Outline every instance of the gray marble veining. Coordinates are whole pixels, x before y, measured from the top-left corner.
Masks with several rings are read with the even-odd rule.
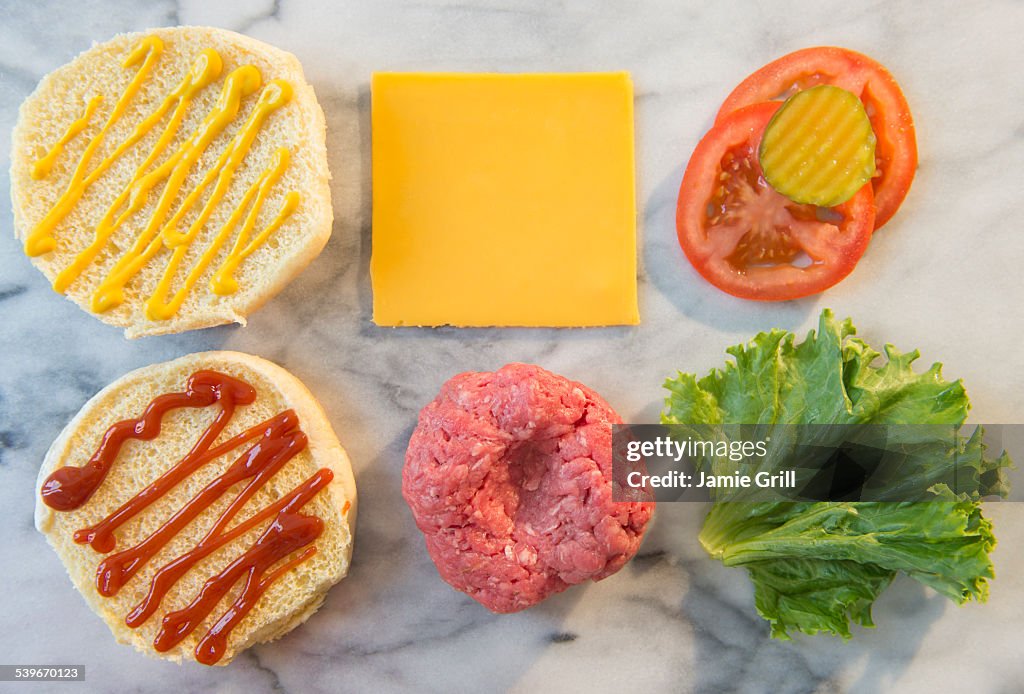
[[[990,602],[959,607],[907,580],[897,580],[876,605],[877,630],[857,630],[851,643],[823,637],[774,642],[755,613],[746,574],[709,561],[695,539],[704,509],[694,505],[662,505],[639,557],[614,578],[562,594],[523,614],[496,617],[439,580],[401,498],[399,484],[404,448],[418,409],[458,370],[495,368],[510,360],[530,361],[591,384],[632,421],[652,421],[661,407],[661,381],[677,369],[703,372],[721,363],[724,347],[772,326],[807,331],[824,305],[853,317],[868,341],[921,349],[925,362],[942,359],[947,376],[965,379],[978,421],[1015,422],[1024,408],[1021,350],[1024,250],[1018,223],[1024,155],[1023,4],[1011,2],[585,2],[442,0],[203,2],[195,0],[24,2],[0,0],[0,132],[11,132],[19,104],[43,74],[114,33],[169,24],[212,24],[247,33],[298,54],[326,112],[336,220],[333,236],[322,257],[243,328],[229,327],[130,342],[54,294],[12,238],[9,201],[0,195],[0,511],[7,530],[0,534],[0,662],[85,662],[88,682],[79,691],[514,691],[1012,692],[1024,687],[1020,637],[1024,614],[1024,509],[1014,503],[989,507],[1000,539]],[[309,622],[277,643],[254,648],[225,670],[162,663],[117,645],[70,585],[58,561],[32,526],[33,485],[42,454],[70,416],[101,386],[132,368],[201,349],[245,350],[275,360],[305,380],[322,401],[355,464],[362,503],[353,571]],[[591,330],[389,330],[371,325],[369,284],[368,79],[373,70],[559,71],[631,70],[637,91],[636,113],[642,326]],[[915,112],[921,154],[916,183],[900,214],[875,239],[856,273],[823,296],[777,306],[737,301],[704,285],[677,249],[673,206],[685,161],[730,88],[751,70],[792,49],[830,42],[877,56],[897,75]],[[34,690],[71,691],[77,684],[34,686]],[[0,138],[0,158],[7,160],[10,142]]]

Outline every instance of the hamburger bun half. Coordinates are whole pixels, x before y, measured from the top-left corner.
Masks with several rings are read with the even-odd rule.
[[[173,27],[117,36],[88,50],[44,78],[21,106],[11,153],[11,192],[16,234],[31,259],[58,291],[108,324],[123,328],[127,337],[172,333],[232,322],[245,324],[246,316],[279,291],[321,251],[330,236],[332,219],[323,112],[294,55],[237,33],[208,27]]]
[[[52,445],[40,470],[35,520],[91,608],[106,621],[116,639],[150,655],[222,665],[253,644],[275,640],[306,620],[322,603],[329,588],[347,574],[352,552],[357,490],[350,462],[318,403],[302,383],[279,366],[259,358],[233,351],[201,352],[129,372],[89,400]],[[250,610],[224,636],[219,655],[211,652],[210,630],[243,598],[250,566],[235,566],[235,577],[220,580],[223,592],[180,641],[155,648],[163,625],[211,589],[209,580],[244,561],[250,551],[280,541],[273,524],[319,526],[319,534],[283,551],[253,576],[257,583],[281,568],[278,576],[256,593]],[[103,445],[106,449],[107,472],[87,498],[72,509],[70,473],[87,470]],[[177,482],[172,481],[150,502],[111,525],[110,518],[127,505],[138,504],[137,495],[202,455],[204,436],[209,457]],[[192,560],[141,622],[130,627],[128,616],[146,601],[151,589],[166,579],[167,567],[191,552]],[[118,557],[135,556],[147,546],[151,556],[112,593],[101,594],[105,568],[132,566]],[[248,392],[249,398],[230,396],[208,403],[210,374]],[[270,437],[268,423],[289,415],[292,425],[280,427],[278,438]],[[176,517],[187,521],[156,544],[152,543]],[[235,445],[221,445],[246,431],[257,433]],[[294,494],[303,488],[310,496],[287,507]],[[232,479],[231,473],[249,464],[250,475]],[[181,393],[199,393],[191,405],[183,405]],[[117,427],[125,437],[118,447],[112,445]],[[243,494],[255,480],[261,482],[247,499]],[[110,533],[108,546],[99,538],[104,527]],[[252,518],[251,527],[229,535]],[[273,451],[287,449],[288,453],[274,459]],[[228,537],[221,546],[209,538]],[[223,483],[217,495],[208,492]]]

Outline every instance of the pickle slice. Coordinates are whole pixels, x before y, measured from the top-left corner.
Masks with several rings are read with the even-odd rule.
[[[777,191],[795,202],[830,207],[847,201],[874,176],[876,169],[875,150],[876,138],[866,111],[860,99],[849,91],[830,85],[820,85],[799,92],[788,99],[778,110],[765,128],[759,152],[760,164],[766,181]]]

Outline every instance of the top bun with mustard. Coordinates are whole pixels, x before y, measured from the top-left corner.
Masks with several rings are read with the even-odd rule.
[[[323,113],[297,59],[287,52],[230,31],[203,27],[174,27],[118,36],[90,49],[44,78],[22,106],[13,136],[11,178],[15,231],[27,254],[56,290],[105,322],[123,328],[127,337],[172,333],[232,322],[245,324],[246,316],[275,294],[322,250],[330,235],[332,220]]]

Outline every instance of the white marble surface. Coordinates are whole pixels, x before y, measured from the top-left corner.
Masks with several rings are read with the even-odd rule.
[[[569,591],[523,614],[496,617],[439,581],[399,493],[402,454],[418,409],[457,370],[495,368],[510,360],[531,361],[589,383],[632,421],[652,421],[660,410],[662,379],[678,369],[703,371],[722,362],[724,347],[772,326],[806,330],[824,305],[853,317],[868,340],[921,348],[925,360],[942,359],[948,376],[965,378],[977,421],[1020,422],[1024,405],[1021,306],[1024,296],[1020,171],[1024,171],[1024,4],[1008,2],[850,2],[753,3],[429,0],[212,2],[198,0],[23,2],[0,0],[0,131],[10,132],[18,105],[43,74],[113,33],[169,24],[213,24],[247,33],[298,54],[326,110],[337,222],[327,250],[302,276],[252,318],[250,325],[130,342],[54,294],[12,238],[9,203],[0,195],[0,460],[0,662],[85,663],[87,683],[23,686],[34,691],[526,691],[1003,692],[1020,691],[1024,677],[1020,637],[1024,614],[1024,506],[990,506],[1000,541],[990,603],[959,608],[908,580],[900,580],[876,603],[876,630],[858,630],[850,643],[824,637],[772,642],[755,612],[746,575],[706,559],[696,540],[702,509],[694,505],[662,505],[639,558],[610,580]],[[309,622],[278,643],[256,648],[224,670],[162,663],[118,645],[71,587],[54,555],[32,527],[33,485],[42,454],[68,418],[101,386],[131,368],[211,347],[248,351],[280,362],[306,381],[322,401],[355,462],[362,504],[353,571]],[[643,325],[635,328],[581,330],[386,330],[370,324],[368,138],[368,81],[372,70],[562,71],[631,70],[636,85]],[[920,167],[912,193],[898,216],[876,237],[858,271],[827,295],[781,306],[736,301],[700,282],[674,241],[673,210],[683,165],[728,90],[752,69],[792,49],[823,43],[845,45],[881,59],[901,81],[919,125]]]

